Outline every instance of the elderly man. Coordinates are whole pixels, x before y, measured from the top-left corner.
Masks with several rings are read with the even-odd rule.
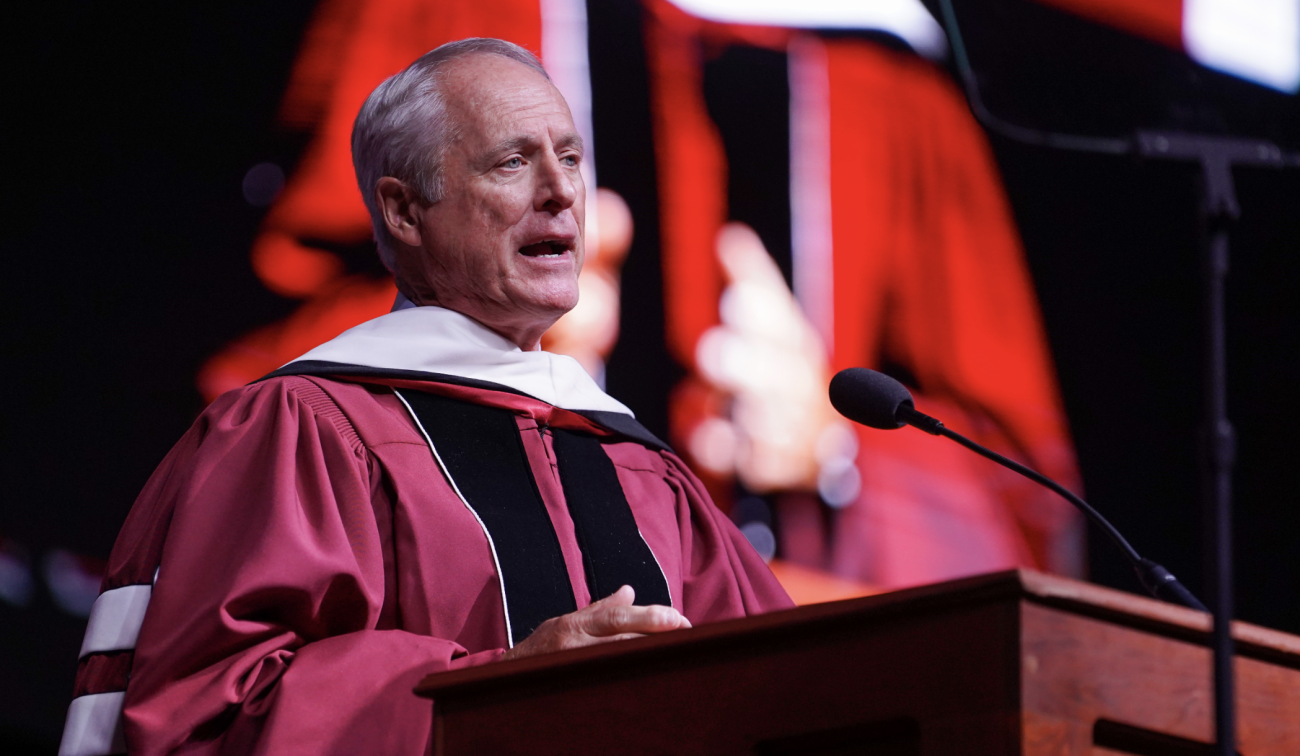
[[[88,627],[62,753],[424,753],[429,746],[431,711],[410,689],[427,673],[664,631],[786,607],[789,600],[763,564],[678,458],[568,358],[537,351],[542,333],[577,302],[577,275],[583,260],[584,187],[579,172],[583,147],[564,101],[531,53],[499,40],[467,40],[439,47],[375,89],[357,119],[352,140],[358,181],[373,219],[380,253],[402,292],[392,313],[348,331],[257,383],[224,395],[206,411],[153,475],[124,526]]]

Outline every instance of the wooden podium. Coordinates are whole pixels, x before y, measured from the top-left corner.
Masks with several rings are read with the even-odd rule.
[[[434,754],[587,754],[821,756],[846,754],[951,756],[1129,754],[1153,756],[1208,754],[1212,733],[1208,615],[1079,582],[1026,571],[1009,571],[859,599],[816,605],[656,636],[428,676],[416,692],[434,699]],[[1240,623],[1236,625],[1239,752],[1249,756],[1300,755],[1300,638]]]

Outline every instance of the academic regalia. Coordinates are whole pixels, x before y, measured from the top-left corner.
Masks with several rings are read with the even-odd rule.
[[[788,608],[792,604],[764,564],[677,456],[636,422],[626,408],[602,392],[571,358],[524,351],[464,315],[436,307],[404,308],[354,328],[259,382],[225,394],[206,410],[150,479],[119,536],[87,633],[62,753],[173,753],[425,753],[429,747],[432,708],[410,691],[426,674],[494,661],[546,618],[585,606],[628,582],[637,588],[638,603],[670,603],[695,624]]]

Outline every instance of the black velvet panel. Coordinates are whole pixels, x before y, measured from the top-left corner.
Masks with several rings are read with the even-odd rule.
[[[587,581],[593,601],[606,597],[625,584],[635,588],[637,605],[671,605],[671,598],[665,578],[652,552],[641,536],[614,466],[598,439],[592,436],[560,429],[552,429],[553,443],[565,497],[582,553]]]
[[[508,617],[513,641],[517,644],[533,632],[545,620],[575,611],[576,604],[560,545],[530,468],[513,412],[411,390],[398,390],[419,420],[451,477],[491,536],[505,591]]]

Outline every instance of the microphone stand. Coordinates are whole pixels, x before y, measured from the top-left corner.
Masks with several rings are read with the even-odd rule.
[[[1216,743],[1219,756],[1236,754],[1235,689],[1231,624],[1234,608],[1231,499],[1236,446],[1235,433],[1227,414],[1226,368],[1225,283],[1230,264],[1229,230],[1240,214],[1232,174],[1234,165],[1283,167],[1282,152],[1273,144],[1255,140],[1159,132],[1139,132],[1136,141],[1138,154],[1145,158],[1198,162],[1201,169],[1200,182],[1204,326],[1205,331],[1202,446],[1205,539],[1207,548],[1205,572],[1214,613],[1212,644]]]
[[[1236,728],[1231,620],[1234,608],[1231,530],[1232,473],[1235,460],[1235,434],[1226,409],[1226,365],[1225,282],[1229,267],[1229,230],[1240,213],[1232,173],[1234,166],[1300,167],[1300,155],[1284,154],[1275,144],[1262,140],[1165,131],[1140,131],[1132,138],[1114,138],[1046,132],[1007,122],[992,114],[983,103],[950,0],[939,0],[945,28],[973,115],[987,129],[1009,139],[1034,146],[1113,155],[1131,154],[1147,159],[1198,163],[1200,172],[1202,263],[1205,342],[1202,447],[1203,493],[1207,577],[1213,609],[1212,672],[1217,756],[1236,755]]]

